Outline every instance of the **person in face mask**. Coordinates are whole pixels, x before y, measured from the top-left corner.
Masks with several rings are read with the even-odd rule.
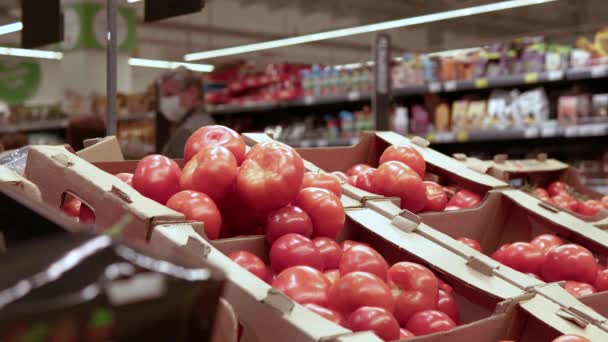
[[[180,68],[166,74],[161,77],[159,87],[159,110],[161,114],[175,129],[170,133],[170,137],[163,149],[163,154],[172,158],[182,158],[185,144],[188,138],[200,127],[214,124],[214,119],[204,111],[204,97],[203,84],[201,76],[185,68]]]

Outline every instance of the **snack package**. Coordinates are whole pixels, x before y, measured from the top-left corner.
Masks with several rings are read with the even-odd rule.
[[[488,129],[504,129],[507,125],[506,119],[510,104],[510,97],[509,92],[503,90],[493,90],[488,101],[487,114],[483,121],[483,128]]]
[[[0,340],[5,341],[153,341],[211,341],[216,311],[223,284],[223,276],[217,271],[203,265],[189,265],[184,260],[177,263],[157,259],[153,255],[113,241],[109,236],[98,236],[75,234],[47,238],[28,243],[0,258]]]
[[[486,100],[478,100],[476,101],[471,101],[469,105],[467,113],[468,129],[471,130],[479,130],[482,128],[484,120],[486,116]]]
[[[537,125],[547,120],[549,115],[549,102],[543,88],[538,88],[524,92],[514,101],[514,115],[520,117],[516,121],[515,128],[523,128]]]
[[[577,124],[577,96],[560,96],[558,100],[558,119],[559,123],[563,126],[569,126]]]
[[[599,121],[604,120],[608,118],[608,94],[594,94],[592,98],[593,115],[594,119]]]
[[[418,134],[421,133],[426,133],[428,130],[430,121],[428,112],[424,106],[418,105],[414,105],[412,108],[412,114],[411,127],[412,133]]]
[[[468,129],[467,121],[467,117],[469,102],[468,100],[458,100],[453,102],[452,109],[452,131],[462,131]]]
[[[434,120],[435,124],[435,127],[438,132],[445,132],[450,131],[450,108],[448,104],[443,102],[436,107],[435,112]]]

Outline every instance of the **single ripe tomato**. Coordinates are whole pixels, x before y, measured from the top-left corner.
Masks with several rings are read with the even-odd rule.
[[[268,215],[266,223],[266,239],[271,245],[281,236],[291,233],[296,233],[309,238],[312,236],[313,230],[312,222],[308,214],[299,207],[291,205],[288,205]]]
[[[324,268],[323,259],[320,253],[311,240],[299,234],[290,233],[278,238],[272,245],[270,252],[270,264],[274,271],[278,273],[289,267],[302,265],[309,266],[323,272]]]
[[[473,239],[468,238],[464,237],[459,237],[461,238],[457,238],[456,240],[480,252],[482,252],[482,250],[481,246],[479,242]]]
[[[438,291],[438,295],[437,310],[438,310],[448,315],[454,322],[458,324],[459,320],[460,320],[459,307],[453,295],[444,291],[440,289]]]
[[[553,340],[552,342],[592,342],[592,341],[584,337],[577,335],[571,334],[567,334],[569,335],[563,335]]]
[[[575,208],[574,206],[574,211],[579,214],[584,216],[591,217],[595,216],[599,211],[602,206],[600,202],[592,200],[589,200],[584,202],[580,201],[577,201],[576,206]]]
[[[278,274],[272,283],[272,286],[297,302],[301,304],[311,303],[326,307],[328,303],[328,290],[330,287],[330,283],[320,271],[311,267],[305,266],[295,266],[286,269]]]
[[[339,171],[336,171],[329,173],[334,176],[341,182],[345,182],[348,180],[348,176],[346,173]]]
[[[318,237],[312,240],[319,251],[324,261],[325,269],[338,269],[342,255],[342,249],[340,245],[334,240],[330,238],[324,237]]]
[[[362,190],[373,193],[377,193],[375,186],[375,178],[376,168],[371,168],[356,176],[356,178],[354,186]]]
[[[446,314],[440,311],[434,310],[429,310],[416,313],[408,322],[405,328],[417,336],[430,334],[442,331],[446,331],[456,327],[455,322]]]
[[[359,271],[371,273],[386,281],[387,276],[388,264],[384,258],[374,249],[370,247],[361,245],[356,245],[343,252],[339,265],[340,274],[343,276],[352,272]]]
[[[332,322],[341,326],[346,326],[346,320],[341,313],[319,305],[311,303],[303,304],[304,307],[318,315]]]
[[[593,285],[592,285],[585,283],[574,281],[566,281],[564,287],[566,291],[575,297],[580,297],[592,294],[597,292]]]
[[[203,147],[211,145],[212,146],[222,146],[230,150],[236,159],[238,165],[240,165],[244,159],[246,148],[245,143],[238,133],[228,127],[216,125],[212,125],[199,128],[197,131],[190,136],[185,145],[184,152],[184,158],[186,162],[190,161]]]
[[[387,272],[389,284],[395,288],[395,316],[401,325],[405,325],[414,314],[421,311],[435,309],[438,302],[438,293],[439,283],[432,271],[421,265],[410,262],[399,262],[391,266]]]
[[[397,161],[388,161],[381,165],[377,170],[375,174],[376,188],[378,194],[389,197],[399,197],[401,200],[401,207],[412,212],[416,213],[422,210],[426,204],[426,190],[422,180],[419,175],[404,163]]]
[[[352,247],[356,245],[361,245],[370,247],[369,246],[369,245],[365,243],[357,242],[359,241],[348,240],[344,240],[341,244],[342,250],[343,252]]]
[[[82,203],[80,207],[79,218],[79,222],[80,222],[84,224],[90,224],[94,223],[96,218],[95,213],[86,203]]]
[[[545,255],[542,250],[529,243],[523,242],[517,242],[508,246],[504,251],[502,256],[502,260],[497,260],[501,263],[523,273],[539,273],[542,265],[545,259]]]
[[[335,269],[325,270],[324,274],[329,281],[331,285],[334,285],[340,278],[340,271],[337,269]]]
[[[219,237],[222,225],[222,220],[220,212],[214,201],[208,195],[198,192],[186,190],[177,193],[168,200],[166,206],[183,214],[187,220],[202,222],[204,223],[204,233],[210,240],[214,240]]]
[[[533,239],[530,243],[535,246],[541,250],[546,254],[552,249],[556,247],[560,246],[564,244],[563,240],[557,236],[552,234],[541,234]]]
[[[290,203],[296,198],[301,186],[304,172],[302,159],[293,148],[281,143],[272,141],[255,145],[247,154],[238,172],[236,187],[238,195],[254,209],[262,211],[269,211],[278,209]]]
[[[243,268],[256,276],[262,280],[267,281],[270,275],[270,271],[261,259],[255,255],[249,252],[245,251],[235,251],[227,255],[231,260]]]
[[[180,180],[180,185],[183,190],[191,190],[204,193],[217,202],[227,197],[234,187],[238,171],[235,157],[229,150],[221,146],[205,146],[184,166]]]
[[[604,269],[602,270],[598,270],[596,278],[594,284],[593,284],[597,291],[600,292],[608,290],[608,269]]]
[[[326,189],[330,191],[340,198],[342,193],[340,182],[338,178],[330,174],[310,172],[305,172],[302,183],[302,188],[314,187]]]
[[[426,204],[422,211],[444,211],[446,207],[448,199],[446,193],[441,186],[434,182],[428,181],[423,182],[426,192]]]
[[[363,331],[372,331],[380,338],[385,341],[389,341],[398,340],[400,333],[400,328],[399,324],[393,315],[385,309],[377,307],[365,306],[359,308],[350,314],[346,325],[354,332]]]
[[[89,224],[94,223],[95,219],[95,214],[93,210],[79,199],[71,195],[67,194],[65,201],[62,208],[63,212],[67,214],[67,215],[76,219],[76,221],[85,224]]]
[[[533,195],[538,198],[543,200],[547,200],[550,196],[547,190],[543,188],[539,187],[536,187],[532,192]]]
[[[553,197],[565,192],[569,189],[569,187],[566,183],[559,181],[555,181],[548,186],[547,191],[548,189],[548,194]]]
[[[357,164],[353,166],[348,170],[347,169],[346,175],[350,177],[352,176],[356,176],[372,168],[371,166],[364,164]]]
[[[376,276],[372,274],[364,272],[352,272],[340,278],[329,290],[329,307],[338,311],[346,313],[350,313],[363,306],[371,306],[380,307],[392,312],[394,308],[394,302],[391,290],[386,283]]]
[[[561,193],[553,197],[548,201],[563,209],[572,211],[576,211],[576,210],[578,206],[578,201],[576,201],[573,197],[568,194],[564,192]]]
[[[552,282],[564,280],[568,280],[577,281],[589,284],[593,284],[597,275],[597,265],[594,257],[592,253],[584,247],[574,244],[567,244],[554,248],[548,252],[544,263],[541,270],[541,275],[544,280],[548,282]]]
[[[507,244],[504,244],[498,248],[495,252],[491,254],[491,258],[501,263],[503,263],[505,252],[509,246],[512,244]]]
[[[446,282],[439,278],[437,278],[438,282],[438,289],[442,290],[450,294],[453,292],[453,288],[448,284]]]
[[[354,176],[349,176],[347,180],[347,183],[352,186],[356,186],[358,176],[356,175],[352,175]]]
[[[175,194],[180,191],[180,183],[181,171],[177,163],[171,159],[161,155],[151,155],[142,159],[138,164],[133,177],[132,184],[133,188],[145,196],[159,203],[165,205],[168,199]]]
[[[117,177],[123,182],[129,185],[130,186],[132,186],[133,173],[119,173],[115,175]]]
[[[389,161],[399,161],[407,165],[411,168],[422,178],[424,178],[426,167],[426,163],[424,159],[420,153],[414,148],[410,146],[406,145],[392,145],[386,149],[383,153],[380,158],[379,163],[381,165]]]
[[[473,208],[478,206],[481,202],[481,196],[471,191],[463,189],[457,192],[448,202],[447,206],[453,206],[464,209]]]
[[[345,214],[344,209],[340,200],[335,194],[325,189],[317,188],[305,188],[300,191],[295,200],[294,204],[303,209],[311,218],[313,225],[313,237],[329,237],[335,239],[344,227],[345,221]]]
[[[401,341],[413,338],[416,336],[407,330],[403,328],[400,329],[400,333],[399,340]]]
[[[438,293],[432,294],[416,290],[409,290],[400,292],[396,291],[394,292],[395,306],[394,314],[399,323],[403,326],[405,326],[412,316],[418,312],[437,309],[438,301]]]

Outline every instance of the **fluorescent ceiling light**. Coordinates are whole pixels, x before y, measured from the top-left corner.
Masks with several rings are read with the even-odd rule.
[[[134,66],[155,68],[168,69],[174,69],[182,66],[187,68],[193,71],[202,72],[211,72],[215,69],[213,65],[205,64],[195,64],[191,63],[175,62],[159,60],[146,59],[136,58],[129,58],[129,65]]]
[[[8,24],[1,26],[0,27],[0,35],[2,35],[20,31],[23,29],[23,25],[22,22],[17,22],[9,24]]]
[[[390,21],[348,28],[317,33],[282,39],[233,47],[188,54],[184,56],[184,60],[191,61],[220,57],[295,45],[312,42],[380,31],[434,22],[463,17],[521,7],[553,2],[559,0],[508,0],[494,3],[447,11]]]
[[[128,3],[135,3],[140,1],[142,0],[127,0]]]
[[[5,55],[19,57],[37,58],[48,59],[52,59],[59,60],[63,58],[63,54],[60,52],[41,50],[26,49],[5,47],[0,47],[0,55]]]

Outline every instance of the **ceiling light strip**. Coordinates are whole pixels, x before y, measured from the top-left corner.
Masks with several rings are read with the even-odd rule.
[[[23,29],[23,25],[22,22],[17,22],[13,23],[0,26],[0,35],[3,35],[11,33],[20,31]]]
[[[391,29],[416,25],[481,14],[499,11],[521,7],[553,2],[559,0],[508,0],[494,3],[447,11],[378,23],[311,34],[300,36],[270,41],[208,51],[188,54],[184,56],[184,60],[191,61],[220,57],[276,48],[289,46],[318,41],[374,32]]]
[[[174,62],[161,60],[157,60],[136,58],[129,58],[129,65],[133,66],[154,68],[167,69],[174,69],[180,67],[184,67],[189,69],[193,71],[202,72],[211,72],[215,69],[213,65],[205,64],[198,64],[178,62]]]
[[[63,53],[60,52],[41,50],[26,49],[5,47],[0,47],[0,55],[3,55],[19,57],[38,58],[59,60],[63,58]]]

